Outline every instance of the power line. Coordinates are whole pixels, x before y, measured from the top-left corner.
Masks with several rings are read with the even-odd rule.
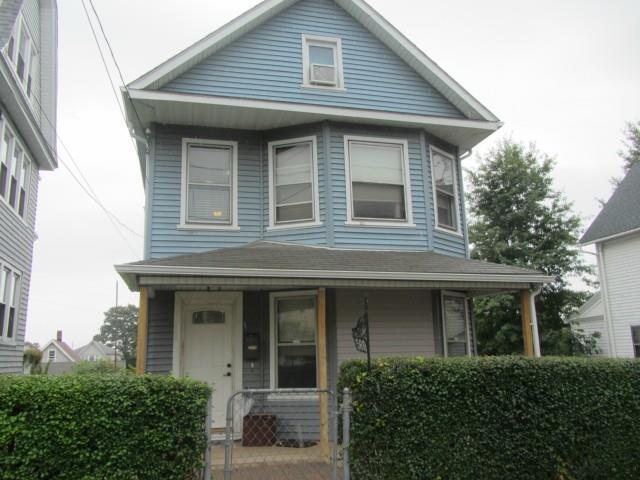
[[[136,117],[140,126],[144,125],[143,124],[134,103],[131,99],[129,89],[125,81],[118,63],[108,38],[105,31],[102,23],[93,3],[93,0],[89,0],[89,4],[90,4],[95,16],[110,53],[119,75],[121,81],[123,85],[129,96],[129,100]]]

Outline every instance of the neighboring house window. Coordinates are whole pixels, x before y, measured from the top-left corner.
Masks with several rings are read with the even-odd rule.
[[[20,293],[21,277],[19,273],[6,265],[1,266],[0,281],[0,340],[14,342],[17,324],[18,310],[20,299]]]
[[[631,327],[632,333],[632,338],[634,350],[634,357],[639,358],[640,358],[640,326],[633,326]]]
[[[0,137],[0,195],[17,214],[23,218],[25,217],[30,177],[29,175],[31,163],[23,148],[5,119],[1,122],[0,127],[1,132]]]
[[[406,141],[400,140],[345,136],[345,164],[347,184],[347,195],[349,211],[348,222],[365,223],[407,224],[412,222],[410,183]]]
[[[55,361],[56,357],[56,352],[54,349],[50,349],[48,352],[48,360],[51,361]]]
[[[337,38],[322,37],[303,35],[302,39],[303,51],[303,86],[330,89],[335,89],[344,90],[344,78],[342,64],[342,53],[341,40]]]
[[[33,91],[34,81],[37,81],[38,73],[39,58],[36,46],[21,14],[19,16],[6,48],[6,54],[13,65],[18,77],[19,81],[29,99],[35,100],[32,96]]]
[[[272,298],[272,331],[273,335],[272,366],[272,374],[274,388],[315,388],[317,384],[316,371],[316,296],[305,293],[276,294]]]
[[[468,324],[468,316],[466,299],[463,295],[445,293],[442,297],[442,303],[445,356],[451,357],[460,356],[466,356],[470,354]]]
[[[318,224],[318,181],[315,137],[309,137],[298,139],[273,142],[269,143],[270,214],[270,227],[280,227]]]
[[[183,139],[182,222],[182,226],[197,228],[232,228],[237,226],[237,142],[201,140],[197,139]]]
[[[432,170],[436,219],[436,227],[459,234],[460,225],[458,203],[458,195],[457,172],[455,158],[433,147],[431,149]]]

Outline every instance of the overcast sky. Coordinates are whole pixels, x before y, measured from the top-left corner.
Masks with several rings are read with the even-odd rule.
[[[609,178],[620,173],[621,162],[617,156],[625,120],[640,120],[640,2],[636,0],[447,0],[368,0],[385,17],[506,123],[503,129],[474,150],[482,154],[505,135],[524,142],[535,141],[540,149],[557,158],[556,187],[565,193],[588,223],[598,212],[597,198],[608,198],[611,192]],[[115,303],[116,274],[112,265],[142,258],[142,238],[125,231],[126,243],[101,210],[82,191],[62,164],[56,172],[43,172],[39,192],[36,241],[26,339],[43,344],[61,328],[68,343],[76,347],[88,342],[101,326],[104,312]],[[133,230],[143,234],[143,192],[137,157],[104,70],[79,0],[59,0],[59,134],[104,205]],[[127,83],[256,4],[257,0],[214,1],[205,0],[94,0]],[[137,298],[120,282],[119,304],[137,303]],[[67,153],[59,147],[62,162],[73,165]],[[476,160],[468,159],[464,166],[472,169]]]

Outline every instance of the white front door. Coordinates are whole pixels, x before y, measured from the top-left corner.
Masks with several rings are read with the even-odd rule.
[[[184,337],[183,352],[182,375],[190,377],[207,383],[214,388],[212,399],[212,428],[225,428],[226,404],[233,392],[233,363],[234,359],[233,342],[233,308],[228,305],[211,303],[204,305],[190,306],[183,311],[183,333]]]

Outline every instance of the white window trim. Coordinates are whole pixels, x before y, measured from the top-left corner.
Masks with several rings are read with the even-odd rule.
[[[3,300],[5,286],[2,280],[3,278],[3,271],[5,268],[9,270],[9,274],[13,279],[13,288],[11,294],[11,298],[14,299],[16,294],[15,275],[19,275],[19,281],[18,286],[19,290],[18,295],[18,302],[15,306],[14,316],[13,333],[12,338],[5,335],[6,330],[8,330],[8,319],[10,307],[10,304],[5,305],[5,316],[2,331],[0,331],[0,344],[9,345],[17,345],[17,335],[19,323],[20,309],[22,300],[23,286],[23,272],[13,267],[6,262],[0,260],[0,300]]]
[[[280,292],[274,292],[270,293],[270,350],[269,354],[270,370],[270,390],[279,390],[276,383],[277,371],[277,357],[276,326],[276,301],[281,298],[302,297],[316,297],[316,330],[315,334],[316,358],[316,376],[318,372],[318,354],[317,307],[317,300],[318,290],[300,290],[302,291]],[[288,395],[287,394],[269,395],[269,400],[282,400],[286,401],[293,400],[312,400],[318,398],[318,394],[294,394]],[[316,378],[316,388],[318,388],[318,378]],[[309,389],[299,389],[303,391]],[[297,390],[295,389],[286,389],[289,390]]]
[[[433,146],[429,146],[429,158],[431,169],[431,171],[434,217],[434,229],[440,232],[462,237],[463,233],[461,227],[460,202],[460,198],[458,186],[460,180],[459,176],[457,160],[455,156],[443,150]],[[437,196],[437,192],[434,171],[434,164],[433,160],[434,152],[452,160],[454,179],[454,199],[456,218],[456,228],[455,230],[439,226]]]
[[[47,353],[47,361],[51,361],[55,362],[57,356],[56,351],[55,349],[51,348],[50,348]],[[53,356],[51,356],[51,353],[53,353]]]
[[[12,67],[12,72],[24,95],[29,101],[30,107],[36,112],[39,110],[35,98],[34,88],[32,85],[31,95],[33,99],[27,94],[27,87],[28,77],[31,73],[31,59],[34,50],[38,63],[40,60],[40,53],[36,44],[35,45],[34,37],[21,10],[18,15],[10,36],[14,37],[14,53],[13,58],[9,56],[7,50],[10,38],[2,51],[8,60]],[[29,39],[29,48],[28,52],[29,58],[29,65],[25,68],[25,72],[29,74],[25,76],[25,80],[20,80],[17,71],[18,46],[20,39],[20,35],[23,28],[26,32]],[[32,82],[40,81],[40,78],[36,79],[32,77]]]
[[[238,223],[238,142],[232,141],[195,138],[189,138],[183,137],[182,142],[181,181],[181,195],[180,224],[176,227],[180,230],[212,230],[235,231],[240,230]],[[230,224],[187,222],[188,196],[188,147],[191,145],[224,146],[232,148],[232,187],[231,201],[232,215]]]
[[[321,225],[319,203],[319,183],[317,153],[317,136],[309,136],[298,138],[274,141],[268,143],[268,159],[269,181],[269,226],[266,230],[279,230],[310,227],[316,227]],[[312,196],[313,220],[296,221],[285,223],[276,223],[275,188],[275,173],[274,169],[275,163],[274,151],[277,146],[288,145],[311,142],[312,148]]]
[[[442,321],[443,343],[443,349],[444,357],[449,357],[448,352],[445,311],[445,303],[444,301],[445,297],[459,297],[463,299],[465,314],[465,323],[467,350],[467,356],[469,357],[473,356],[472,354],[469,322],[470,322],[469,312],[467,299],[467,295],[459,292],[449,291],[442,290],[441,293],[441,311]]]
[[[16,133],[16,129],[8,122],[6,113],[4,111],[0,117],[0,150],[2,149],[4,142],[5,129],[8,129],[13,137],[13,145],[7,160],[7,188],[6,197],[0,196],[0,202],[4,203],[25,225],[29,225],[28,221],[30,198],[30,192],[33,173],[32,168],[33,162],[25,146]],[[12,207],[9,202],[9,198],[11,175],[13,167],[13,158],[16,142],[23,153],[22,158],[24,163],[25,157],[29,164],[28,173],[28,177],[25,186],[25,195],[24,216],[20,216],[19,211],[19,191],[16,192],[17,197],[15,207]],[[19,182],[16,188],[19,189]]]
[[[303,79],[302,88],[316,89],[328,91],[346,92],[344,80],[342,48],[341,38],[326,37],[302,34]],[[310,72],[309,46],[315,44],[333,44],[335,49],[335,53],[337,76],[337,84],[335,87],[324,85],[317,85],[310,82],[309,74]]]
[[[413,220],[410,170],[408,154],[408,141],[405,139],[373,137],[366,136],[344,135],[344,150],[347,214],[346,225],[357,226],[366,226],[398,228],[415,228],[416,225]],[[350,151],[349,146],[351,141],[373,143],[389,144],[401,146],[403,159],[402,164],[404,184],[405,203],[406,219],[397,221],[389,220],[379,220],[371,219],[361,220],[353,218],[351,170]]]

